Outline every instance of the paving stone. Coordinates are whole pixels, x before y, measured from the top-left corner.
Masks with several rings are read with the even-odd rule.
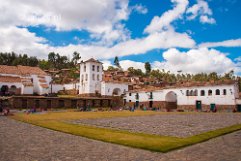
[[[0,161],[160,161],[194,161],[192,160],[203,161],[241,161],[241,131],[236,132],[223,136],[198,144],[166,153],[160,153],[137,149],[127,147],[93,140],[81,137],[55,131],[20,122],[4,117],[0,117]]]
[[[126,130],[132,132],[136,132],[153,134],[160,135],[182,137],[186,137],[199,134],[205,132],[229,126],[236,124],[241,124],[241,114],[227,113],[205,113],[207,114],[202,113],[198,114],[199,113],[193,114],[179,114],[175,113],[174,114],[147,116],[124,117],[114,118],[89,119],[85,119],[72,121],[72,123],[79,124],[89,125],[94,126],[108,128]]]

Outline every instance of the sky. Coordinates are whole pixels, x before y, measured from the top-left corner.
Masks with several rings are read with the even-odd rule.
[[[40,59],[47,59],[48,52],[54,52],[67,56],[70,60],[74,50],[80,53],[82,60],[93,58],[103,61],[105,70],[108,66],[113,65],[114,56],[118,56],[123,69],[130,67],[140,68],[144,71],[144,62],[150,62],[153,69],[163,69],[175,73],[180,70],[184,73],[218,72],[216,73],[221,74],[234,70],[236,75],[241,75],[241,0],[122,0],[71,0],[67,1],[63,0],[20,0],[0,0],[0,52],[13,52],[21,54],[25,53],[31,56],[36,56]]]

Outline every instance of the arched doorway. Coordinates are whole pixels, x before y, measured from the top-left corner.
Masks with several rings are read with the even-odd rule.
[[[1,95],[6,95],[8,93],[8,89],[9,89],[7,85],[3,85],[1,88]]]
[[[14,85],[12,85],[9,90],[10,93],[11,91],[11,94],[15,95],[17,90],[17,87]]]
[[[171,91],[167,93],[165,97],[166,105],[166,109],[168,110],[173,109],[177,109],[177,94],[175,92]]]
[[[115,88],[112,93],[112,95],[116,96],[120,96],[121,95],[121,91],[120,88]]]

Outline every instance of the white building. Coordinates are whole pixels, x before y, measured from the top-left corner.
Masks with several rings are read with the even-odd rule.
[[[231,83],[233,84],[210,85],[202,86],[180,87],[173,87],[156,90],[132,91],[127,92],[124,98],[124,102],[131,105],[135,104],[137,106],[154,107],[166,109],[187,109],[191,110],[198,109],[207,110],[216,106],[218,110],[219,109],[231,109],[235,108],[238,103],[240,102],[239,97],[239,90],[237,83]]]
[[[88,60],[80,63],[80,75],[79,94],[82,95],[87,95],[91,96],[98,95],[107,96],[111,96],[115,95],[119,96],[123,94],[124,94],[124,92],[128,91],[128,84],[120,82],[119,83],[115,82],[106,82],[102,81],[103,70],[102,63],[92,58]]]
[[[35,93],[40,95],[49,93],[49,85],[51,81],[51,77],[47,75],[44,71],[37,67],[23,66],[20,65],[16,66],[12,66],[0,65],[0,88],[1,94],[7,93],[18,94],[27,94],[31,95]]]
[[[112,82],[108,82],[102,81],[101,84],[101,95],[110,96],[119,96],[123,94],[128,91],[128,84],[126,83]]]

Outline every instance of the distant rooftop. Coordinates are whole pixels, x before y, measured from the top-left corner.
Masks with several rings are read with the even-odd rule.
[[[140,88],[129,91],[129,92],[133,93],[134,92],[149,92],[153,91],[166,89],[181,88],[193,87],[208,86],[226,85],[231,85],[236,83],[236,81],[230,80],[224,80],[224,81],[208,82],[190,82],[183,84],[177,84],[172,86],[158,87],[147,85],[149,86],[140,87]]]
[[[103,64],[103,63],[93,58],[91,58],[83,62],[84,63],[90,62],[99,63]]]
[[[23,65],[14,66],[0,65],[0,74],[6,74],[21,75],[25,76],[26,75],[45,75],[43,76],[47,75],[47,73],[43,71],[43,70],[38,67],[22,66]]]

